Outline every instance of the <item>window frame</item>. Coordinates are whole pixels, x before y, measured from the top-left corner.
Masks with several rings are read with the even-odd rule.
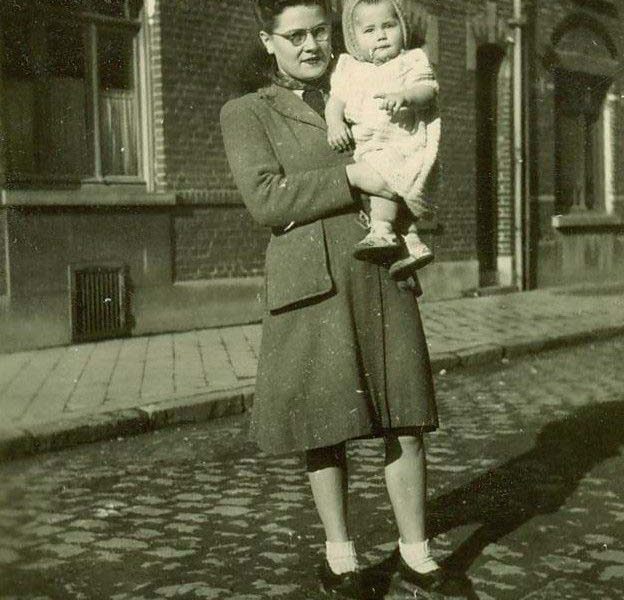
[[[51,22],[71,25],[79,21],[84,41],[83,53],[85,73],[85,108],[87,120],[87,143],[91,174],[82,176],[30,173],[14,173],[6,166],[4,172],[6,186],[22,188],[32,186],[43,187],[47,185],[126,185],[152,188],[150,162],[152,152],[150,123],[148,118],[150,81],[148,65],[149,54],[146,32],[147,25],[144,8],[139,9],[136,19],[130,16],[130,0],[124,2],[125,17],[117,17],[85,10],[74,10],[50,6],[41,0],[32,0],[31,4],[21,11],[28,23],[32,23],[35,16],[42,16],[44,25]],[[132,47],[133,105],[136,116],[135,140],[137,157],[137,175],[104,175],[102,160],[102,131],[100,105],[100,90],[97,40],[101,30],[106,30],[127,33],[132,40]],[[0,7],[0,16],[6,15],[8,9]],[[0,79],[4,78],[0,71]]]
[[[573,111],[562,109],[566,102],[564,98],[566,93],[570,93],[573,78],[577,78],[580,83],[600,79],[597,75],[573,71],[561,67],[554,72],[555,96],[555,152],[556,174],[555,197],[559,212],[564,215],[577,214],[601,215],[609,212],[609,203],[607,182],[609,162],[612,158],[613,146],[607,146],[610,137],[606,134],[606,125],[605,120],[609,97],[608,85],[596,92],[600,100],[593,114],[586,108],[578,108]],[[580,158],[583,164],[583,188],[580,201],[575,197],[565,197],[562,182],[564,176],[561,165],[565,152],[562,148],[562,134],[564,117],[571,118],[579,122],[582,129],[582,146],[574,149],[581,154]],[[588,191],[592,194],[591,207],[589,203]]]

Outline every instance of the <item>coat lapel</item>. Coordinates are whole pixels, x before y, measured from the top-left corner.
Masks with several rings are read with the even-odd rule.
[[[309,106],[293,91],[276,85],[272,85],[261,90],[261,96],[266,99],[272,108],[284,116],[291,119],[312,125],[321,129],[326,130],[327,126],[323,118]]]

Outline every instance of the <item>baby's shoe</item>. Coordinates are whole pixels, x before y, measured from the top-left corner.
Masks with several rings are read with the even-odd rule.
[[[397,254],[401,248],[401,244],[399,238],[392,229],[390,224],[385,222],[371,221],[371,225],[369,233],[359,242],[354,246],[354,257],[359,260],[367,261],[377,263],[392,260]]]
[[[397,281],[403,280],[407,278],[416,270],[425,266],[434,260],[434,255],[430,248],[422,241],[416,232],[409,232],[404,237],[405,246],[408,253],[407,256],[396,261],[391,265],[389,271],[391,278]]]

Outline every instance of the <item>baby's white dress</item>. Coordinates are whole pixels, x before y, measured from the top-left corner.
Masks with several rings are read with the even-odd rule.
[[[423,83],[432,87],[437,91],[438,85],[425,52],[419,48],[401,52],[398,56],[381,65],[360,61],[347,54],[341,54],[331,78],[331,94],[345,103],[345,118],[351,124],[356,146],[354,157],[357,162],[364,161],[377,171],[398,194],[402,196],[414,213],[417,206],[429,201],[423,197],[425,186],[437,159],[440,134],[440,122],[437,112],[434,116],[421,114],[409,107],[404,108],[392,117],[379,107],[381,101],[375,98],[375,94],[396,92]]]

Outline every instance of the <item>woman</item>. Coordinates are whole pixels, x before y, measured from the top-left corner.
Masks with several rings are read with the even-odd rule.
[[[266,306],[251,428],[259,447],[269,455],[304,451],[313,497],[326,534],[326,558],[319,572],[322,590],[343,597],[367,597],[346,519],[347,475],[345,441],[366,437],[381,437],[385,440],[387,488],[400,534],[400,574],[404,582],[429,589],[441,582],[441,570],[429,554],[425,530],[426,475],[422,433],[438,426],[429,358],[415,294],[390,279],[387,269],[353,259],[352,246],[362,235],[360,191],[392,199],[392,192],[380,177],[348,156],[333,152],[326,142],[326,127],[319,102],[332,55],[330,10],[325,0],[255,0],[260,39],[272,65],[269,86],[225,104],[220,118],[226,150],[233,177],[253,218],[273,230],[266,256]]]

